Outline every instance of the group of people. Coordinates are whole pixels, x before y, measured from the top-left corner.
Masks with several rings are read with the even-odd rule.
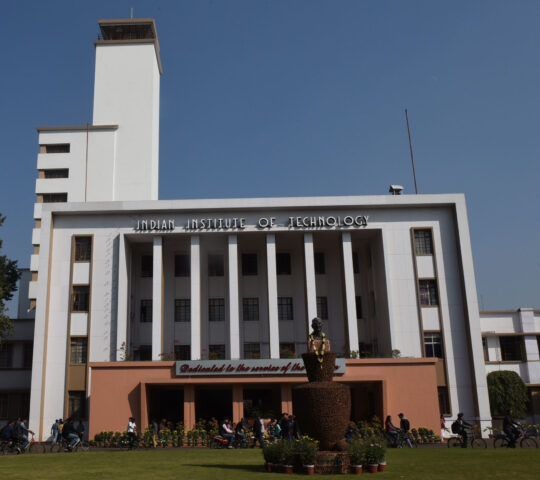
[[[18,454],[24,451],[29,443],[29,434],[34,434],[34,432],[28,428],[28,420],[19,418],[15,420],[10,420],[0,431],[0,440],[4,442],[13,442]]]
[[[233,448],[234,441],[237,440],[242,445],[247,445],[247,438],[253,434],[254,438],[261,448],[264,446],[264,439],[266,431],[264,421],[259,415],[253,423],[253,427],[251,427],[248,421],[243,417],[235,426],[227,417],[219,424],[219,433],[223,439],[227,441],[228,448]]]
[[[68,418],[67,420],[57,419],[51,427],[51,446],[53,446],[66,440],[68,449],[72,449],[83,438],[85,430],[84,424],[81,419]]]
[[[392,439],[394,447],[401,448],[405,442],[412,449],[412,444],[409,435],[410,428],[410,424],[409,420],[405,417],[404,413],[398,413],[399,421],[399,427],[398,427],[392,423],[392,419],[390,415],[387,416],[385,420],[385,431],[388,436]]]

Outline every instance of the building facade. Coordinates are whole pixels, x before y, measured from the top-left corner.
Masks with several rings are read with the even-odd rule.
[[[44,439],[54,418],[76,415],[88,420],[90,435],[102,430],[124,429],[127,417],[135,416],[143,428],[153,417],[183,420],[190,428],[198,417],[231,416],[235,421],[256,411],[271,415],[293,410],[293,385],[307,381],[297,357],[305,351],[310,320],[318,315],[340,361],[336,379],[351,386],[354,419],[406,412],[413,424],[438,430],[440,412],[453,419],[460,410],[483,426],[491,424],[479,313],[465,200],[463,195],[403,195],[203,200],[158,200],[159,77],[162,72],[156,29],[152,19],[100,20],[101,37],[96,43],[96,71],[93,124],[77,127],[39,127],[38,181],[29,294],[36,313],[29,426]]]

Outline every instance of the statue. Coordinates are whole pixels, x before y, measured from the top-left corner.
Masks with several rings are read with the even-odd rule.
[[[308,352],[315,352],[316,355],[322,369],[322,365],[325,351],[330,351],[330,342],[326,338],[326,334],[322,331],[323,323],[321,319],[317,317],[314,317],[311,323],[311,326],[313,330],[309,336],[308,347]]]

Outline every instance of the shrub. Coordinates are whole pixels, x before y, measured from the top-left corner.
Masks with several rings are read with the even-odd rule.
[[[305,435],[303,438],[295,442],[295,448],[296,452],[300,458],[302,465],[314,465],[317,457],[318,447],[319,442]]]
[[[365,461],[369,464],[373,465],[382,462],[385,458],[386,449],[381,443],[376,442],[372,443],[366,443],[365,450]]]
[[[270,464],[279,464],[281,459],[281,447],[282,441],[278,441],[268,444],[263,447],[263,456],[266,462]]]
[[[496,371],[488,374],[487,379],[491,412],[492,416],[505,416],[507,409],[512,409],[514,417],[521,418],[527,415],[527,403],[528,399],[526,386],[517,373],[510,371]]]
[[[366,445],[364,440],[358,439],[354,439],[347,443],[347,451],[350,456],[351,464],[356,465],[362,465],[366,460]]]

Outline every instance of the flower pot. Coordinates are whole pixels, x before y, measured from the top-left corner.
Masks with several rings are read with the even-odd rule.
[[[378,468],[378,472],[384,472],[386,468],[386,462],[381,462],[380,464],[379,462]]]
[[[368,472],[371,473],[377,473],[379,464],[368,464]]]
[[[351,465],[352,473],[356,474],[357,475],[362,474],[362,465]]]
[[[309,475],[313,475],[314,473],[315,466],[313,465],[303,465],[305,474]]]
[[[288,474],[293,474],[293,465],[283,465],[283,473]]]

